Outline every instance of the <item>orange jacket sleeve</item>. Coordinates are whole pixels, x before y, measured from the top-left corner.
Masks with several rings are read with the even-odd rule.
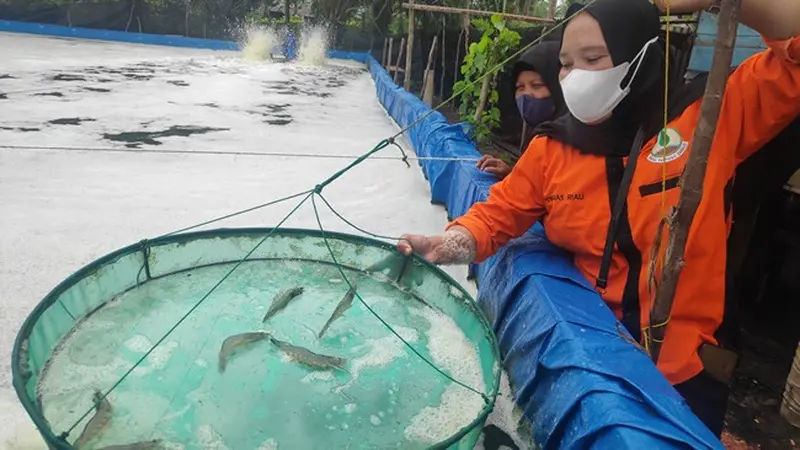
[[[768,49],[745,60],[729,77],[718,125],[719,132],[729,133],[730,142],[738,142],[735,149],[736,163],[740,163],[761,148],[800,114],[800,36],[788,40],[776,41],[763,37]]]
[[[477,240],[476,262],[480,262],[493,255],[499,248],[510,240],[523,234],[545,213],[543,194],[545,162],[544,155],[548,141],[546,137],[536,137],[532,142],[507,177],[490,188],[488,200],[474,204],[465,215],[452,222],[448,227],[459,225],[468,229]]]

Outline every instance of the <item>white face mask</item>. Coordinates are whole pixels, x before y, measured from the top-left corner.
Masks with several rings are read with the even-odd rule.
[[[608,116],[613,110],[628,94],[649,46],[657,41],[657,37],[647,42],[631,62],[638,60],[634,72],[625,88],[620,87],[623,80],[628,73],[631,63],[625,62],[610,69],[594,71],[574,69],[560,82],[567,107],[574,117],[586,124],[593,124]]]

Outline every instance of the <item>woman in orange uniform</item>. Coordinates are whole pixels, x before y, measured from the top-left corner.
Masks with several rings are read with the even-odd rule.
[[[524,122],[522,137],[526,148],[533,136],[533,130],[542,123],[564,115],[567,111],[564,101],[559,82],[560,63],[558,58],[560,46],[558,42],[549,41],[537,44],[521,56],[514,66],[512,76],[515,81],[515,99],[520,114]],[[493,175],[502,180],[511,172],[511,168],[503,160],[491,155],[484,155],[479,160],[476,167]]]
[[[522,234],[542,216],[549,241],[573,253],[576,266],[595,286],[609,307],[638,341],[649,324],[649,313],[654,293],[649,289],[647,263],[663,213],[678,203],[680,189],[677,183],[687,161],[698,120],[702,90],[691,85],[672,89],[668,107],[668,125],[664,127],[664,50],[657,38],[660,29],[658,9],[646,0],[598,0],[566,23],[560,48],[561,84],[570,113],[549,124],[531,143],[508,177],[491,188],[488,201],[474,205],[467,213],[450,224],[444,234],[433,236],[405,235],[397,247],[406,254],[415,251],[436,264],[482,262],[510,240]],[[745,60],[729,77],[704,182],[703,196],[690,230],[682,270],[657,367],[685,399],[697,416],[717,435],[721,434],[728,395],[727,378],[721,375],[712,356],[724,351],[723,321],[726,308],[726,240],[729,228],[729,188],[736,166],[768,142],[800,113],[800,25],[800,2],[793,0],[741,0],[740,21],[761,33],[769,49]],[[718,6],[716,0],[671,0],[672,13],[689,13]],[[666,145],[657,145],[656,136],[663,129]],[[662,194],[662,169],[666,175],[666,189]],[[657,267],[654,279],[661,278]]]

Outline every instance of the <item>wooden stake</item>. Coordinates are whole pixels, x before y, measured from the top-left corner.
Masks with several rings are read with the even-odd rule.
[[[446,66],[445,52],[446,50],[446,37],[447,27],[446,21],[443,15],[442,41],[441,58],[441,72],[440,79],[439,98],[443,100],[444,85]]]
[[[411,73],[413,54],[413,47],[415,36],[415,11],[413,8],[409,8],[408,19],[408,38],[407,42],[405,68],[404,88],[406,91],[410,91],[411,81]],[[410,0],[409,5],[413,6],[413,0]]]
[[[402,70],[399,65],[401,60],[403,57],[405,48],[404,43],[405,45],[405,38],[401,39],[400,47],[396,61],[394,66],[394,73],[393,80],[395,84],[397,84],[398,74]],[[405,76],[407,77],[407,73]]]
[[[386,57],[388,45],[388,38],[384,38],[383,46],[382,51],[381,65],[384,67],[386,66]]]
[[[488,99],[490,83],[493,78],[493,74],[489,74],[483,78],[481,88],[478,104],[473,118],[473,122],[477,123],[481,121],[484,110]]]
[[[657,362],[671,312],[673,302],[681,270],[684,264],[684,256],[687,239],[695,214],[702,198],[703,186],[710,148],[714,137],[732,60],[733,49],[736,38],[740,0],[722,0],[718,18],[716,44],[705,92],[700,109],[700,116],[693,140],[692,149],[680,180],[681,193],[678,204],[670,213],[667,222],[669,232],[663,271],[650,315],[650,331],[647,335],[652,361]]]
[[[454,68],[453,85],[457,82],[459,77],[460,71],[460,52],[462,39],[464,34],[463,29],[459,33],[457,44],[455,48]]]
[[[426,70],[425,84],[423,87],[423,93],[422,97],[423,103],[430,107],[433,105],[433,98],[434,94],[435,82],[434,78],[435,72],[434,70]]]
[[[460,17],[462,17],[462,27],[464,34],[464,45],[465,57],[469,52],[470,38],[471,18],[468,14],[464,14]]]
[[[389,38],[389,43],[386,62],[386,66],[385,66],[387,70],[390,70],[390,68],[392,60],[393,48],[393,44],[394,38]]]
[[[556,19],[555,18],[557,7],[557,0],[549,0],[548,15],[548,19],[552,20]]]
[[[426,91],[428,84],[429,73],[433,72],[432,67],[433,58],[436,50],[438,36],[435,35],[432,42],[428,57],[423,79],[422,97],[425,98]]]

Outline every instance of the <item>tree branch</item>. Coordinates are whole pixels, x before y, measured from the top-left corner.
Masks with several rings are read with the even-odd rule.
[[[740,0],[722,0],[719,15],[715,50],[704,96],[702,101],[699,120],[695,132],[691,151],[680,182],[681,189],[679,202],[668,218],[668,239],[662,275],[650,315],[650,331],[647,335],[652,361],[657,362],[672,308],[681,270],[684,265],[684,256],[689,230],[703,195],[703,186],[710,148],[714,137],[732,60],[733,48],[736,38]],[[704,270],[701,266],[696,270]]]

